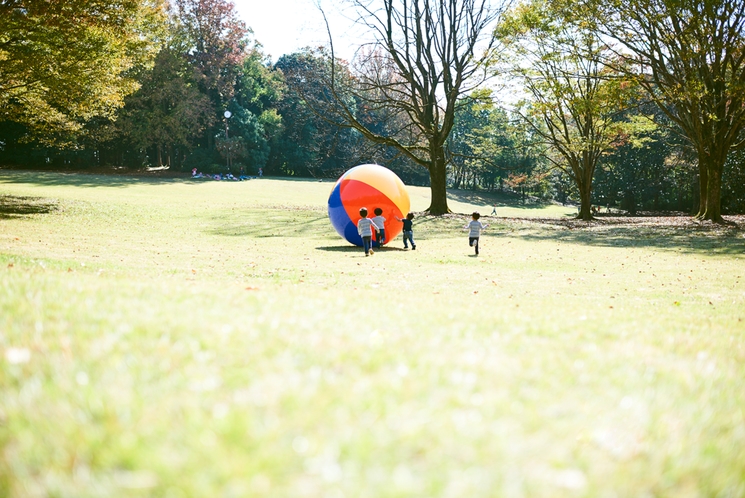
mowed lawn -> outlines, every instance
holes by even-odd
[[[416,251],[403,251],[400,237],[371,257],[340,239],[326,219],[326,202],[333,183],[271,179],[225,182],[0,171],[0,496],[17,497],[731,497],[745,497],[745,222],[726,229],[683,221],[661,224],[605,219],[589,224],[566,222],[573,208],[498,206],[499,217],[489,217],[478,259],[467,245],[466,215],[415,218]],[[460,213],[492,211],[488,199],[454,191],[451,207]],[[410,188],[413,211],[428,205],[428,189]]]

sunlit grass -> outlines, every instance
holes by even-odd
[[[500,206],[483,239],[481,257],[474,258],[462,228],[467,215],[415,218],[416,251],[403,251],[399,240],[369,258],[340,240],[326,219],[325,205],[332,183],[268,179],[232,183],[0,172],[0,496],[274,496],[453,496],[745,496],[745,267],[743,231],[593,225],[582,229],[505,218],[512,208],[521,216],[564,217],[560,207]],[[450,206],[460,213],[491,210],[482,197],[459,193]],[[413,211],[427,207],[427,189],[411,189]]]

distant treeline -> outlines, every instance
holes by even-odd
[[[429,173],[393,147],[369,142],[360,132],[323,114],[313,100],[323,101],[331,58],[327,48],[310,48],[269,61],[229,1],[177,0],[172,3],[154,1],[139,1],[125,21],[133,23],[130,31],[112,35],[127,38],[133,45],[120,53],[102,49],[100,65],[121,67],[120,74],[86,80],[76,68],[63,83],[49,82],[19,41],[17,54],[9,41],[4,62],[0,62],[0,103],[7,109],[0,116],[0,167],[87,171],[118,169],[136,171],[161,165],[178,172],[256,174],[261,167],[264,175],[333,178],[355,164],[374,162],[390,167],[408,184],[429,185]],[[579,201],[578,185],[565,170],[555,167],[556,153],[522,117],[531,105],[530,100],[508,110],[499,105],[496,94],[482,88],[462,96],[446,146],[448,154],[447,181],[450,188],[511,192],[525,199],[553,200],[566,203]],[[699,206],[697,157],[673,131],[675,124],[653,104],[641,97],[612,116],[621,124],[652,117],[655,124],[618,134],[599,161],[593,177],[592,204],[630,211],[679,211],[695,213]],[[20,39],[43,45],[46,36],[53,47],[55,35],[72,41],[95,35],[83,32],[73,18],[80,12],[36,10],[32,1],[25,11],[0,12],[2,32],[21,31]],[[745,151],[729,154],[722,175],[722,213],[745,213]],[[340,96],[366,127],[376,130],[391,126],[390,117],[379,115],[351,93]],[[57,31],[43,29],[46,17],[71,20]],[[345,61],[334,62],[352,82],[358,69]],[[99,39],[101,47],[117,40]],[[15,57],[19,68],[6,66]],[[20,75],[28,80],[14,86]],[[63,73],[66,66],[62,62],[56,71]]]

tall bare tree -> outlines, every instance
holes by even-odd
[[[677,126],[698,157],[700,180],[700,205],[697,218],[721,222],[721,194],[723,166],[730,151],[745,147],[742,133],[745,126],[745,0],[582,0],[579,4],[565,0],[556,0],[565,3],[568,11],[584,13],[580,22],[588,26],[587,19],[595,19],[596,27],[603,35],[617,40],[625,49],[622,53],[640,72],[639,82],[648,90],[649,95]]]
[[[459,96],[469,93],[485,80],[487,73],[485,64],[495,48],[491,27],[503,10],[503,5],[494,8],[488,0],[351,0],[359,15],[359,22],[374,35],[374,42],[359,51],[353,65],[355,76],[353,89],[340,89],[338,80],[331,75],[331,95],[338,105],[340,124],[356,129],[370,141],[393,147],[417,164],[427,168],[430,177],[431,201],[428,211],[436,215],[449,213],[446,193],[447,167],[451,158],[446,146],[448,136],[453,127]],[[390,117],[390,126],[373,129],[360,118],[359,110]],[[353,108],[342,95],[348,96],[350,92],[354,95],[356,104]]]

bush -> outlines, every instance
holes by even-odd
[[[209,150],[201,148],[197,148],[190,152],[183,163],[185,171],[191,170],[196,167],[198,171],[207,173],[218,172],[222,169],[224,169],[224,166],[219,166],[222,161],[218,152],[214,150]],[[217,171],[213,171],[216,167]]]

